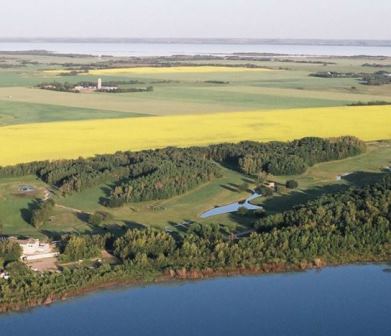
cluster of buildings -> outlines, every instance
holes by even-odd
[[[40,260],[50,258],[56,258],[59,254],[55,249],[55,245],[51,243],[44,243],[37,239],[31,239],[21,240],[13,238],[12,239],[19,244],[22,250],[21,260],[26,262]]]
[[[56,262],[60,252],[57,251],[55,243],[42,242],[38,239],[18,239],[15,237],[11,237],[7,238],[3,237],[3,239],[8,239],[18,244],[21,248],[21,255],[20,260],[30,267],[34,271],[43,271],[56,270],[57,268]],[[8,280],[11,276],[6,271],[0,269],[0,279]]]
[[[104,86],[101,78],[99,78],[96,86],[94,85],[90,85],[86,86],[80,85],[74,87],[74,91],[80,92],[84,92],[103,91],[109,92],[111,91],[115,91],[119,89],[119,87],[117,86]]]

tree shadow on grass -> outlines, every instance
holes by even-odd
[[[62,231],[46,230],[41,230],[40,233],[41,233],[50,239],[50,240],[55,241],[59,241],[63,235],[69,234],[69,232]]]
[[[104,196],[100,197],[98,201],[99,204],[104,206],[108,203],[111,193],[111,192],[114,187],[114,185],[106,184],[108,185],[103,186],[100,188],[101,190],[104,194]]]
[[[375,183],[380,181],[390,172],[388,172],[384,170],[383,171],[378,173],[370,172],[363,172],[361,171],[355,172],[346,176],[345,176],[341,178],[350,184],[350,185],[359,187]]]
[[[286,211],[297,205],[306,203],[327,194],[333,194],[347,190],[349,187],[349,185],[343,184],[336,184],[332,185],[328,185],[324,186],[316,187],[302,191],[293,191],[288,194],[280,195],[268,198],[263,201],[262,205],[267,212],[277,212]]]
[[[223,188],[232,192],[237,192],[235,193],[239,192],[238,188],[236,187],[231,186],[233,185],[227,184],[221,184],[220,186]]]
[[[83,212],[81,213],[75,213],[75,216],[81,221],[85,223],[89,224],[89,216],[90,218],[89,214]]]
[[[31,224],[31,220],[32,212],[38,208],[41,201],[36,199],[28,203],[27,208],[24,208],[20,210],[20,213],[21,217],[26,223]]]
[[[377,173],[371,172],[356,172],[343,177],[342,176],[342,181],[346,183],[338,183],[315,187],[305,190],[300,190],[292,191],[288,194],[279,195],[272,197],[260,199],[263,201],[260,205],[262,205],[268,214],[273,213],[291,210],[295,206],[307,203],[307,202],[318,199],[324,195],[333,194],[345,191],[351,187],[360,187],[378,182],[389,172],[381,172]],[[242,216],[236,213],[230,214],[230,219],[242,226],[252,226],[257,219],[250,215],[246,216]]]
[[[128,221],[124,221],[124,222],[126,229],[145,229],[146,227],[145,225],[134,221],[132,221],[126,220]]]
[[[250,211],[249,210],[248,215],[241,215],[236,212],[232,213],[229,214],[229,218],[234,222],[239,225],[238,230],[240,231],[249,229],[253,228],[254,224],[257,220],[258,218],[255,214],[255,212]]]
[[[289,194],[271,197],[265,200],[262,204],[267,212],[277,212],[286,211],[297,205],[304,204],[308,202],[319,198],[324,195],[337,193],[345,191],[350,187],[359,187],[375,183],[381,180],[385,175],[385,173],[360,172],[356,172],[343,177],[341,178],[346,184],[331,184],[312,188],[302,191],[291,191]]]
[[[256,182],[256,180],[252,178],[248,177],[243,177],[242,180],[243,181],[246,183],[248,183],[252,184]]]

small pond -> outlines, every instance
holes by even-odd
[[[261,196],[262,195],[258,193],[254,193],[248,197],[244,202],[237,202],[225,205],[220,207],[216,207],[201,214],[200,217],[202,218],[206,218],[218,215],[229,213],[237,212],[242,207],[248,210],[259,210],[264,209],[260,206],[257,206],[250,203],[253,200]]]

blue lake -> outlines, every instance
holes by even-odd
[[[22,313],[4,315],[0,316],[0,335],[5,336],[33,335],[48,336],[73,336],[152,335],[169,336],[182,335],[188,336],[195,335],[274,335],[334,335],[372,335],[391,336],[391,273],[383,271],[390,266],[382,265],[358,265],[338,267],[300,273],[225,278],[203,281],[148,286],[144,288],[130,288],[102,292]]]
[[[233,53],[249,53],[253,52],[262,53],[274,53],[304,55],[335,55],[342,56],[363,55],[376,56],[380,55],[387,56],[391,56],[391,47],[359,46],[337,46],[315,45],[257,44],[214,44],[194,43],[190,44],[176,43],[96,43],[92,42],[80,43],[42,42],[0,42],[0,51],[45,50],[60,53],[71,53],[97,55],[128,56],[168,56],[181,54],[182,55],[227,55]]]

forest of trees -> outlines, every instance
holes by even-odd
[[[170,147],[164,149],[135,152],[120,152],[108,155],[100,155],[86,159],[36,162],[1,168],[0,177],[12,177],[33,174],[37,175],[40,179],[56,188],[65,195],[69,193],[77,192],[100,184],[109,182],[113,185],[105,205],[112,207],[119,206],[127,202],[164,199],[181,194],[201,184],[221,175],[221,170],[216,162],[245,174],[256,176],[262,173],[277,175],[292,175],[304,173],[308,167],[320,162],[342,159],[363,153],[366,149],[365,143],[356,138],[347,136],[338,138],[326,139],[309,137],[289,142],[273,142],[263,143],[246,141],[236,144],[226,144],[212,145],[205,147],[178,148]]]
[[[325,139],[314,137],[309,137],[289,142],[277,142],[261,143],[248,141],[237,144],[227,144],[208,146],[208,154],[210,158],[229,166],[246,174],[255,176],[261,172],[265,172],[276,176],[283,175],[294,175],[303,173],[308,167],[320,162],[342,159],[360,154],[366,151],[366,147],[365,143],[354,137],[348,136],[330,139]]]
[[[162,199],[167,199],[185,192],[192,189],[201,184],[209,181],[216,177],[221,177],[220,168],[212,162],[202,159],[194,158],[183,154],[182,157],[172,161],[164,160],[148,174],[135,178],[130,178],[122,180],[112,191],[106,205],[110,207],[117,207],[129,202],[135,202]]]
[[[340,193],[330,194],[282,213],[267,216],[253,221],[258,232],[236,240],[221,225],[192,224],[184,234],[174,236],[168,233],[149,228],[144,230],[132,229],[116,237],[100,236],[73,236],[64,241],[63,257],[67,260],[75,260],[97,256],[99,251],[106,247],[120,259],[121,263],[113,265],[105,264],[95,267],[66,268],[60,273],[33,274],[30,270],[18,275],[17,281],[0,281],[0,308],[4,310],[16,308],[24,304],[42,303],[49,299],[60,298],[67,293],[78,292],[83,289],[114,281],[149,281],[165,274],[175,277],[185,277],[204,272],[212,272],[249,270],[263,272],[304,268],[322,265],[364,261],[383,261],[391,258],[391,175],[389,174],[382,181],[363,187],[353,187]]]
[[[74,236],[68,237],[62,242],[64,246],[62,250],[61,259],[64,261],[77,261],[83,259],[87,259],[101,256],[101,251],[105,248],[107,237],[104,235],[85,235],[83,236]]]

